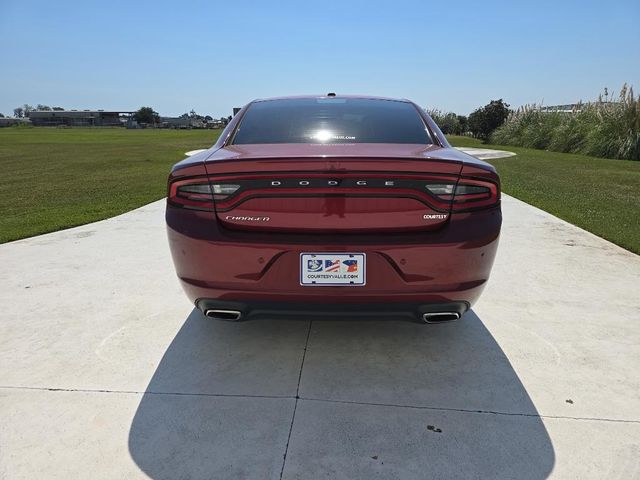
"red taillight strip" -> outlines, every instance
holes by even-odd
[[[323,173],[293,174],[281,174],[277,176],[273,174],[233,175],[209,178],[212,184],[226,184],[233,183],[241,185],[240,190],[224,199],[215,196],[216,211],[228,211],[253,198],[284,197],[352,196],[401,197],[416,199],[440,212],[449,212],[452,199],[451,195],[442,196],[433,194],[425,185],[430,184],[456,184],[458,176],[434,174],[396,174],[392,172],[382,172],[364,173],[322,172]],[[340,185],[319,184],[316,180],[339,181]],[[386,182],[413,182],[413,186],[394,184],[386,186]],[[313,185],[293,184],[300,180],[313,182]],[[358,185],[355,181],[368,181],[368,184]],[[352,182],[345,186],[344,181]],[[279,182],[275,186],[270,182]]]
[[[414,191],[410,191],[403,193],[398,191],[390,192],[378,192],[370,190],[366,192],[361,191],[355,192],[347,192],[343,190],[332,192],[325,189],[316,193],[308,190],[303,193],[298,190],[286,192],[280,190],[276,196],[271,192],[268,194],[263,194],[252,192],[248,192],[235,198],[231,201],[224,203],[216,201],[216,211],[221,212],[225,212],[230,211],[247,201],[258,198],[283,198],[330,197],[334,196],[344,197],[403,198],[411,198],[419,201],[436,211],[444,213],[449,213],[450,203],[446,203],[435,201],[433,197],[429,197],[425,195],[419,195]]]
[[[231,210],[246,201],[255,198],[284,197],[321,197],[326,196],[365,197],[369,197],[373,196],[378,198],[391,197],[396,197],[414,198],[438,211],[444,212],[448,212],[450,207],[450,201],[442,201],[438,198],[426,192],[420,192],[415,190],[403,189],[389,189],[389,190],[369,188],[356,189],[350,188],[324,188],[320,189],[314,188],[296,188],[292,189],[288,188],[281,188],[276,191],[264,190],[251,190],[243,192],[226,201],[220,201],[216,200],[216,210],[221,211],[226,211]]]

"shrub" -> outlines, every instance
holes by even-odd
[[[442,131],[444,134],[459,135],[466,133],[466,117],[457,115],[452,112],[443,112],[437,109],[431,109],[426,111]],[[464,123],[460,120],[464,118]]]
[[[576,104],[572,112],[552,111],[543,110],[539,105],[529,105],[521,108],[509,115],[505,123],[491,134],[491,143],[519,146],[571,153],[578,153],[607,158],[640,160],[640,99],[636,99],[632,89],[625,84],[620,92],[618,101],[603,101],[601,96],[596,102]]]

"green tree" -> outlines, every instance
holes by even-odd
[[[159,114],[154,111],[152,107],[142,107],[137,111],[135,112],[133,116],[135,120],[139,123],[154,124],[159,122]]]
[[[483,107],[477,109],[469,115],[469,129],[475,137],[486,141],[494,130],[501,126],[507,118],[510,112],[509,107],[502,99],[497,100],[493,100],[488,104]]]
[[[458,128],[456,132],[454,132],[458,135],[464,135],[468,130],[468,119],[466,116],[462,115],[458,115],[457,117],[458,121]]]

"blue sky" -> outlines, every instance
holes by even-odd
[[[635,86],[640,94],[640,1],[467,1],[443,2],[413,1],[314,2],[294,1],[262,2],[169,1],[0,1],[0,111],[6,115],[21,103],[57,105],[69,108],[135,109],[148,104],[164,115],[178,115],[193,108],[199,113],[221,116],[255,98],[281,95],[328,92],[369,94],[410,98],[421,105],[465,114],[495,98],[503,98],[513,106],[534,102],[553,104],[593,99],[605,87],[617,91],[625,81]]]

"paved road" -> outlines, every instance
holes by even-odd
[[[480,303],[457,324],[422,326],[410,323],[270,321],[233,324],[212,322],[193,310],[176,282],[165,239],[161,201],[106,221],[0,246],[0,478],[112,479],[117,478],[254,478],[258,479],[375,478],[636,478],[640,476],[640,315],[639,304],[640,258],[524,203],[505,196],[503,235],[492,279]]]

